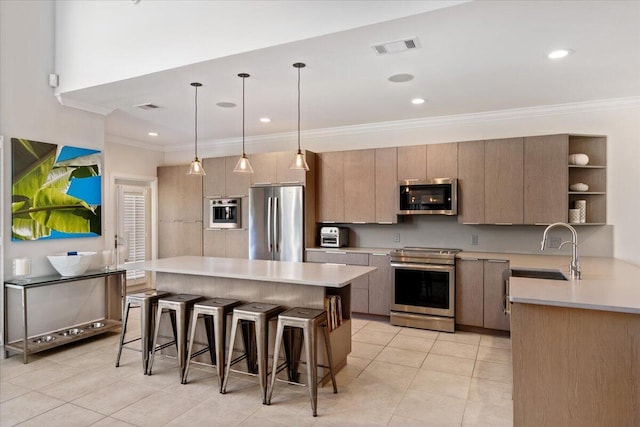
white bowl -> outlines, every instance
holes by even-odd
[[[569,186],[570,190],[571,191],[580,192],[584,192],[588,191],[589,187],[587,184],[583,183],[576,183]]]
[[[576,154],[570,154],[569,157],[569,164],[572,165],[578,165],[583,166],[588,164],[590,159],[589,159],[588,155],[587,155],[583,153],[578,153]]]
[[[56,255],[46,256],[51,264],[61,276],[75,276],[84,274],[91,264],[94,256],[97,252],[78,252],[77,255],[58,254]]]

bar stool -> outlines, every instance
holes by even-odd
[[[317,415],[317,388],[318,380],[317,367],[327,368],[328,366],[318,365],[317,360],[317,337],[316,332],[318,328],[322,328],[324,337],[330,374],[333,386],[334,393],[337,393],[337,387],[334,373],[331,348],[328,330],[327,313],[325,310],[304,308],[297,307],[286,311],[278,316],[277,330],[274,350],[273,365],[271,383],[268,391],[267,404],[270,404],[278,370],[278,358],[285,327],[296,328],[301,328],[303,332],[307,370],[307,385],[309,389],[312,411],[315,418]]]
[[[212,364],[216,366],[220,391],[222,391],[222,380],[224,373],[224,362],[226,322],[226,316],[231,313],[233,308],[243,303],[239,300],[219,298],[214,298],[194,304],[193,311],[189,331],[189,344],[182,383],[187,383],[190,364],[192,359],[208,351],[209,351]],[[197,319],[202,316],[205,324],[208,346],[194,353],[193,348],[197,326]],[[212,340],[214,344],[212,347]]]
[[[152,375],[152,368],[154,360],[154,356],[156,352],[174,344],[176,345],[180,379],[182,381],[185,361],[185,350],[187,337],[188,321],[188,311],[193,308],[194,304],[204,299],[203,296],[188,294],[179,294],[159,299],[158,301],[153,343],[151,348],[148,369],[148,375]],[[158,346],[157,342],[161,318],[161,316],[164,310],[168,310],[171,316],[177,318],[177,321],[171,321],[175,340]]]
[[[122,351],[126,345],[136,341],[141,340],[142,365],[144,374],[146,374],[148,365],[150,348],[149,343],[151,337],[153,333],[153,324],[154,309],[159,299],[170,295],[169,292],[154,290],[148,290],[148,291],[130,294],[126,296],[125,301],[119,348],[115,366],[119,367]],[[128,321],[129,312],[132,307],[141,309],[140,319],[141,321],[141,336],[124,342]]]
[[[279,313],[283,311],[283,308],[274,304],[252,302],[233,309],[232,325],[228,358],[223,381],[221,393],[225,394],[231,366],[246,358],[249,372],[254,373],[257,371],[263,404],[266,404],[267,384],[269,321],[275,318]],[[241,356],[233,360],[233,351],[237,329],[237,324],[242,322],[242,328],[245,353]],[[236,372],[245,373],[240,371],[233,371]]]

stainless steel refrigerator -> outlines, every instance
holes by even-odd
[[[304,245],[304,199],[302,186],[272,186],[268,187],[254,187],[249,189],[249,259],[260,259],[303,262]]]

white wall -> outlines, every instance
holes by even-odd
[[[105,245],[103,237],[41,241],[12,242],[10,230],[11,218],[11,159],[10,138],[15,137],[102,150],[104,138],[104,118],[94,114],[62,107],[57,101],[47,79],[54,68],[53,40],[54,34],[54,3],[50,1],[0,1],[0,132],[4,137],[2,168],[3,180],[1,209],[5,228],[3,235],[4,257],[4,279],[12,276],[11,260],[16,257],[29,256],[32,261],[32,275],[36,276],[55,272],[46,258],[47,254],[70,251],[101,251]],[[38,318],[39,307],[52,299],[51,288],[41,288],[31,294],[30,302],[37,312],[30,325],[31,332],[43,331],[58,321],[65,323],[77,320],[77,299],[68,307],[64,305],[72,300],[61,296],[56,302],[61,312],[68,309],[69,314],[51,319]],[[102,288],[90,283],[82,288],[64,288],[61,295],[74,295],[82,300],[86,310],[82,315],[91,318],[98,315],[93,308],[98,309],[95,296],[100,294]],[[14,306],[9,309],[10,317],[17,313]]]
[[[139,1],[58,1],[56,7],[56,70],[61,76],[60,93],[128,78],[239,53],[281,44],[420,13],[467,1],[299,1]]]

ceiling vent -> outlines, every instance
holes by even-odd
[[[421,47],[418,37],[413,37],[405,39],[396,41],[382,43],[373,45],[372,47],[378,55],[393,53],[397,53],[409,50],[416,49]]]
[[[151,103],[145,103],[137,105],[133,106],[144,110],[150,110],[160,108],[159,106]]]

